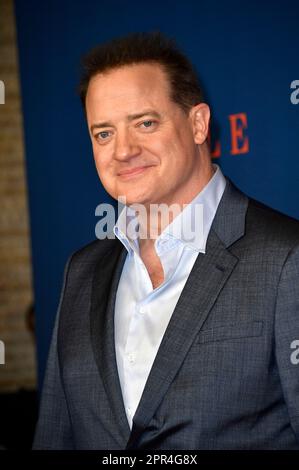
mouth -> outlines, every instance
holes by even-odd
[[[122,179],[125,180],[138,176],[144,173],[147,169],[151,168],[151,166],[141,166],[143,167],[138,167],[131,169],[123,170],[117,173],[117,176]]]

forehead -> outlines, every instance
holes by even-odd
[[[129,108],[123,111],[136,112],[136,106],[163,106],[170,102],[170,85],[166,74],[160,65],[156,64],[137,64],[135,65],[125,66],[94,76],[91,80],[88,89],[86,99],[86,104],[87,114],[94,114],[95,110],[104,112],[108,111],[119,111],[123,108]]]

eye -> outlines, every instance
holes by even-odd
[[[151,127],[153,123],[153,121],[149,120],[148,121],[144,121],[143,124],[145,127]]]
[[[98,139],[102,140],[106,140],[110,135],[109,131],[102,131],[98,133],[97,133],[95,137]]]
[[[140,127],[144,129],[144,128],[148,129],[150,128],[154,128],[157,123],[157,121],[151,120],[145,120],[147,121],[143,121],[140,125]]]

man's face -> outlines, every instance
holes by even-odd
[[[189,202],[194,195],[194,189],[200,168],[200,160],[195,141],[192,120],[179,106],[170,99],[170,92],[167,78],[160,65],[150,64],[140,64],[122,67],[93,77],[89,85],[86,100],[87,121],[91,136],[96,167],[101,181],[108,193],[114,198],[125,196],[127,204],[138,203],[147,205],[151,203],[164,203],[168,204]]]

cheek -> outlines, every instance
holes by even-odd
[[[184,134],[184,130],[176,136],[178,137],[170,143],[169,150],[169,155],[170,155],[174,165],[178,171],[179,167],[183,172],[191,164],[194,157],[194,143],[192,135],[191,136],[187,129]]]
[[[117,177],[115,176],[115,172],[113,164],[113,160],[108,153],[101,151],[103,150],[94,152],[94,157],[95,165],[97,170],[98,176],[103,186],[109,194],[113,197],[115,197],[116,188],[117,182]]]
[[[106,152],[105,152],[97,146],[93,146],[93,154],[96,167],[98,172],[104,175],[106,171],[107,173],[107,169],[109,165],[109,160],[107,157]]]
[[[102,164],[100,159],[97,154],[96,156],[94,153],[94,159],[96,168],[99,175],[103,175],[103,164]]]
[[[159,150],[159,154],[161,158],[161,165],[164,169],[172,174],[178,172],[178,170],[183,171],[185,165],[184,158],[187,149],[181,143],[178,139],[169,139]]]

